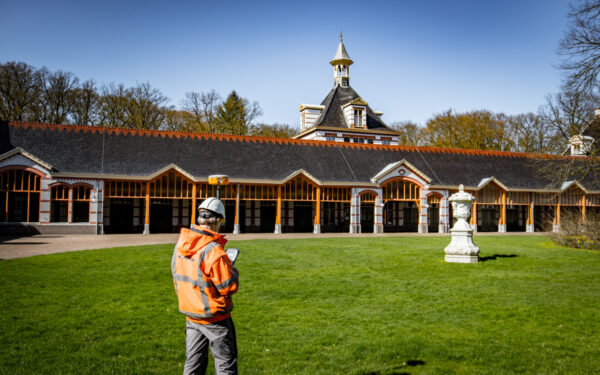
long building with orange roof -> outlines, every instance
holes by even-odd
[[[583,219],[592,212],[600,213],[600,186],[590,173],[583,178],[568,176],[559,181],[548,170],[564,169],[563,165],[590,162],[583,156],[562,156],[398,145],[398,136],[349,84],[349,66],[351,61],[341,40],[332,63],[334,70],[334,86],[321,105],[301,105],[302,130],[295,139],[122,129],[83,126],[0,122],[0,233],[141,233],[174,232],[195,222],[196,207],[205,198],[219,194],[226,207],[225,232],[315,232],[375,232],[448,232],[453,222],[452,208],[447,199],[462,185],[476,197],[470,221],[477,231],[528,232],[557,229],[565,213],[574,213]],[[209,176],[228,175],[228,185],[210,185]]]

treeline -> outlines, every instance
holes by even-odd
[[[520,114],[511,116],[501,113],[496,113],[486,110],[481,110],[462,113],[458,113],[448,110],[428,120],[424,126],[411,122],[400,122],[394,123],[390,126],[400,133],[400,144],[407,145],[507,151],[533,153],[562,153],[566,149],[569,136],[563,135],[546,115],[535,113]]]
[[[199,92],[187,92],[178,109],[169,104],[169,99],[158,89],[153,87],[148,83],[141,83],[131,87],[113,83],[99,87],[93,80],[82,81],[72,73],[59,70],[51,71],[44,67],[37,69],[23,62],[7,62],[0,65],[0,119],[12,121],[129,128],[136,129],[190,131],[278,137],[290,137],[296,134],[297,130],[287,124],[263,124],[255,122],[262,113],[259,104],[242,97],[233,90],[224,100],[214,90],[205,93]]]

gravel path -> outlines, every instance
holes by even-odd
[[[152,234],[148,235],[134,234],[86,235],[40,235],[21,237],[0,236],[0,259],[10,259],[65,252],[116,247],[149,245],[154,244],[176,243],[178,236],[175,232],[166,234]],[[290,233],[277,235],[266,233],[255,233],[251,234],[227,235],[228,240],[275,239],[324,238],[347,237],[388,237],[417,236],[421,234],[414,233],[353,234],[343,233],[325,233],[321,234],[303,233]],[[476,236],[491,235],[506,235],[497,233],[477,233]],[[507,235],[532,235],[532,233],[507,233]],[[424,234],[428,236],[449,236],[449,234]],[[539,236],[544,233],[534,233]]]

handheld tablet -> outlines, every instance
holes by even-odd
[[[229,258],[230,259],[232,264],[234,264],[239,254],[239,249],[235,248],[230,248],[226,250],[226,253]]]

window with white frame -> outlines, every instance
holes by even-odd
[[[362,115],[363,111],[359,109],[355,109],[354,112],[354,123],[355,127],[363,127],[363,122]]]

